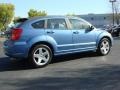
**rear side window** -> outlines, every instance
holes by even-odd
[[[65,19],[48,19],[47,22],[47,29],[62,29],[60,30],[64,29],[62,30],[67,29],[67,25],[66,24]]]
[[[43,20],[39,20],[41,21],[38,21],[32,24],[32,27],[36,29],[43,29],[45,24],[45,21]]]

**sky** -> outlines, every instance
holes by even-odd
[[[35,9],[41,11],[39,10],[44,10],[46,11],[48,15],[65,15],[69,13],[73,13],[77,15],[90,14],[96,14],[111,13],[111,5],[109,1],[110,0],[0,0],[0,3],[11,3],[15,5],[15,16],[26,17],[29,15],[27,14],[30,9]]]

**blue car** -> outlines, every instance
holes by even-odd
[[[72,53],[90,51],[94,51],[98,53],[100,55],[107,55],[110,51],[111,47],[113,44],[113,39],[111,35],[107,32],[103,30],[99,30],[86,21],[80,18],[71,16],[47,16],[43,17],[37,17],[30,19],[22,19],[14,26],[9,29],[6,34],[7,35],[7,39],[4,43],[4,51],[7,56],[14,58],[29,58],[26,60],[28,60],[36,67],[42,67],[48,65],[51,61],[53,57],[53,56],[60,55],[68,54]]]

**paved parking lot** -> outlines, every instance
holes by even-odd
[[[114,43],[114,45],[110,54],[106,56],[98,56],[94,53],[82,53],[67,55],[56,57],[52,63],[48,66],[44,68],[40,68],[36,69],[31,68],[27,63],[28,62],[23,62],[26,60],[21,61],[15,60],[11,60],[3,54],[2,47],[1,49],[2,44],[0,44],[0,90],[39,90],[37,89],[42,90],[120,90],[120,38],[115,38]]]

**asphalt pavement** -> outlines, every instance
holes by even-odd
[[[120,38],[115,38],[114,43],[114,44],[110,53],[106,56],[99,56],[95,53],[92,52],[82,53],[73,54],[60,56],[55,58],[53,62],[49,65],[47,67],[35,69],[30,66],[26,61],[27,60],[12,60],[5,56],[2,49],[2,42],[0,45],[0,90],[120,90]]]

